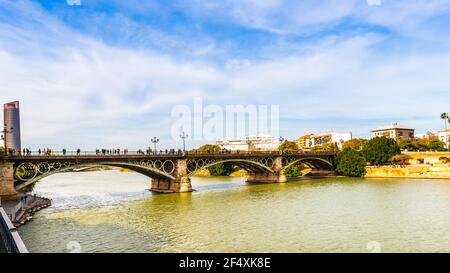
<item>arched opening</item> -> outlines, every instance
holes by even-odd
[[[263,173],[270,174],[274,172],[270,167],[262,163],[250,160],[242,159],[238,159],[222,160],[210,162],[206,161],[199,159],[201,160],[192,161],[188,162],[188,170],[189,176],[193,176],[200,171],[208,170],[210,168],[221,164],[228,165],[232,165],[236,166],[241,169],[246,171],[248,173]]]
[[[304,158],[292,161],[287,165],[283,168],[283,170],[287,176],[293,178],[297,177],[310,176],[314,176],[320,174],[324,174],[328,175],[334,173],[334,168],[333,164],[329,161],[321,158],[316,158],[313,157],[309,158]],[[304,166],[307,168],[302,168]],[[294,170],[292,169],[297,168]]]
[[[75,169],[91,168],[101,166],[107,166],[121,168],[142,174],[143,175],[152,179],[175,180],[174,176],[158,169],[129,163],[115,162],[96,162],[94,163],[86,163],[67,166],[61,166],[61,163],[55,167],[49,168],[40,164],[36,165],[30,165],[30,163],[25,163],[21,164],[14,169],[15,183],[15,188],[18,192],[28,188],[42,179],[59,173],[71,172]],[[174,173],[174,169],[170,172]]]

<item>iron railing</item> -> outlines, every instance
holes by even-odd
[[[5,251],[8,253],[29,253],[25,245],[20,237],[16,228],[12,223],[0,203],[0,242],[4,247]]]

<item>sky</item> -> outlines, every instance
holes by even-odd
[[[181,141],[170,133],[175,120],[170,111],[178,105],[193,106],[195,98],[202,98],[205,105],[280,105],[280,135],[287,139],[295,139],[306,133],[322,133],[327,131],[352,132],[354,137],[369,137],[371,128],[395,122],[416,128],[418,133],[443,129],[444,125],[439,117],[441,112],[450,112],[450,0],[193,0],[189,1],[103,0],[0,0],[0,102],[20,100],[23,146],[34,149],[45,147],[88,150],[105,147],[136,149],[148,147],[152,136],[159,136],[161,148],[181,148]],[[209,141],[187,140],[188,149]]]

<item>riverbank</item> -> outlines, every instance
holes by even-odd
[[[394,166],[387,166],[373,167],[375,166],[366,167],[367,172],[365,177],[370,178],[404,178],[427,179],[450,179],[450,164],[436,164],[434,165],[416,165]]]
[[[47,198],[29,194],[21,194],[15,199],[2,201],[2,206],[11,221],[16,228],[21,226],[32,220],[34,215],[39,211],[52,205],[52,200]]]

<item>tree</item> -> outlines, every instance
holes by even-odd
[[[399,146],[401,150],[414,151],[418,150],[418,147],[416,141],[409,139],[404,139],[406,140],[402,140],[399,144]]]
[[[445,149],[445,143],[437,139],[433,139],[429,141],[429,145],[428,145],[430,150],[433,151],[444,151]]]
[[[279,151],[298,151],[299,149],[298,145],[293,141],[285,141],[278,147]]]
[[[355,138],[344,142],[344,143],[342,147],[343,149],[348,148],[350,148],[358,151],[362,151],[369,141],[370,140],[359,138]]]
[[[204,153],[218,153],[222,150],[221,149],[218,145],[209,144],[206,144],[198,148],[191,151],[191,152]]]
[[[363,177],[366,172],[365,165],[366,167],[366,161],[361,152],[351,148],[346,148],[339,152],[336,158],[336,170],[338,174],[351,177]]]
[[[374,165],[382,165],[388,163],[392,157],[401,153],[399,145],[391,138],[383,137],[377,137],[370,140],[364,148],[363,153],[367,161]]]
[[[338,152],[339,150],[339,148],[336,143],[330,143],[326,144],[314,146],[311,150],[313,151],[320,152]]]
[[[441,115],[441,119],[443,119],[445,124],[445,131],[447,131],[447,122],[450,122],[449,119],[450,121],[450,115],[447,113],[442,113]]]
[[[399,144],[399,146],[401,150],[414,151],[441,151],[445,150],[445,144],[437,138],[429,138],[425,139],[416,139],[412,140],[408,139],[406,140],[402,140]]]
[[[293,165],[289,167],[285,170],[285,173],[286,177],[297,177],[301,176],[301,172],[299,167],[297,165]]]
[[[0,155],[2,155],[6,152],[5,151],[4,147],[0,147]]]
[[[219,163],[220,164],[216,164],[208,168],[209,171],[211,176],[229,176],[233,171],[234,173],[235,168],[233,165],[229,164]]]

